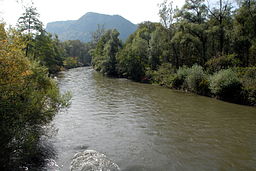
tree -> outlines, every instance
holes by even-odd
[[[93,46],[95,47],[96,45],[104,34],[106,33],[106,31],[104,27],[104,25],[102,25],[98,24],[97,26],[97,30],[95,32],[91,33],[91,41]]]
[[[119,36],[119,32],[115,29],[113,30],[108,30],[101,38],[97,44],[95,49],[91,51],[92,57],[92,64],[96,70],[97,70],[107,75],[111,75],[112,76],[117,75],[116,66],[116,55],[122,45],[121,42],[118,37]]]
[[[18,27],[21,32],[25,34],[36,34],[43,31],[43,25],[41,21],[39,19],[39,13],[37,13],[37,9],[35,7],[31,6],[25,8],[25,11],[22,15],[18,20]]]
[[[167,45],[167,41],[166,37],[167,35],[162,25],[158,25],[160,26],[157,26],[155,31],[151,34],[151,38],[149,44],[149,66],[151,70],[156,70],[160,64],[166,61],[168,61],[168,57],[166,53],[166,52],[168,49]]]
[[[5,31],[3,24],[0,24],[0,107],[0,145],[1,149],[0,154],[0,170],[19,170],[21,166],[28,165],[42,164],[44,159],[42,157],[47,154],[48,151],[39,144],[41,136],[45,134],[44,126],[50,122],[59,110],[67,105],[67,101],[60,93],[55,81],[48,77],[47,69],[41,66],[36,62],[26,57],[23,49],[26,45],[23,40],[21,34],[15,30]]]
[[[255,65],[256,61],[256,54],[254,48],[255,50],[256,42],[256,1],[254,0],[246,0],[241,2],[241,6],[237,11],[236,9],[234,24],[234,52],[238,54],[244,66],[249,66],[250,63]]]
[[[18,29],[21,33],[23,37],[23,39],[26,45],[25,50],[25,55],[30,58],[34,60],[38,60],[39,61],[41,65],[46,66],[48,69],[50,74],[53,74],[59,71],[60,71],[63,66],[63,63],[64,49],[57,36],[53,36],[45,31],[43,28],[43,24],[42,23],[38,18],[39,18],[39,14],[37,12],[36,8],[32,6],[25,8],[25,11],[19,19],[18,22]]]
[[[231,19],[232,11],[232,7],[228,0],[219,0],[217,5],[212,8],[210,7],[209,2],[207,8],[210,14],[210,21],[209,21],[211,30],[210,28],[209,33],[210,31],[213,35],[213,39],[215,39],[217,32],[218,46],[218,51],[217,51],[220,55],[224,55],[224,53],[228,53],[229,49],[228,45],[230,45],[229,41],[228,43],[229,37],[228,39],[229,34],[227,33],[230,29],[231,31],[232,23],[232,17]]]
[[[182,61],[182,57],[186,62],[185,63],[181,61],[183,64],[192,65],[196,63],[203,65],[207,60],[207,33],[206,31],[208,28],[206,21],[207,17],[207,11],[205,3],[204,5],[204,0],[186,0],[184,5],[180,11],[179,9],[176,13],[175,18],[179,21],[176,25],[178,28],[176,32],[175,33],[173,41],[176,42],[180,42],[181,46],[185,46],[185,48],[181,47],[179,47],[183,49],[180,57]],[[185,53],[183,52],[188,51],[190,52]],[[186,63],[189,62],[191,63]]]
[[[169,56],[170,57],[165,59],[167,60],[164,62],[170,62],[175,66],[178,68],[179,66],[179,56],[177,48],[178,48],[177,44],[176,44],[172,41],[175,31],[174,17],[176,9],[173,8],[173,3],[172,1],[164,0],[164,2],[163,3],[159,5],[159,14],[162,25],[166,28],[165,31],[167,35],[167,45],[168,49],[166,50],[167,56]],[[173,57],[170,59],[168,58]]]
[[[91,44],[93,43],[83,43],[79,40],[69,40],[64,42],[63,41],[62,45],[65,50],[65,58],[70,57],[76,57],[80,66],[89,65],[91,64],[91,56],[89,52],[94,45]]]
[[[174,12],[173,5],[173,1],[164,0],[163,3],[162,3],[158,5],[159,7],[159,13],[158,13],[160,17],[161,25],[162,23],[164,27],[168,29],[171,28],[172,25],[174,20],[173,16]]]
[[[157,67],[160,56],[159,52],[156,51],[159,51],[153,48],[159,45],[152,42],[152,35],[153,33],[159,25],[154,23],[149,22],[145,22],[140,24],[136,32],[131,35],[128,39],[124,45],[123,49],[119,52],[117,58],[118,64],[118,71],[119,75],[130,78],[137,81],[141,81],[144,79],[146,71],[150,69],[151,69],[151,67],[155,69]],[[155,36],[154,39],[156,38]]]
[[[23,33],[24,35],[25,40],[27,44],[25,49],[26,55],[27,56],[29,55],[29,51],[30,49],[33,45],[31,42],[35,35],[39,34],[44,31],[42,22],[38,19],[39,17],[39,13],[37,13],[37,9],[35,7],[31,6],[25,8],[25,12],[22,15],[18,20],[18,24],[17,24],[19,31]]]
[[[56,73],[61,70],[61,67],[63,67],[64,54],[64,50],[59,41],[57,37],[54,37],[53,39],[52,35],[46,32],[42,32],[41,34],[37,35],[36,36],[32,41],[32,42],[34,46],[31,50],[35,59],[39,60],[40,64],[47,67],[50,74],[52,74]]]

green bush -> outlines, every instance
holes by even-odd
[[[172,65],[168,63],[165,63],[161,65],[157,71],[155,71],[147,72],[147,75],[150,75],[148,74],[149,72],[151,76],[151,80],[154,82],[152,83],[156,83],[162,86],[171,87],[171,84],[174,72],[175,72],[175,70],[172,66]]]
[[[254,40],[252,45],[249,50],[249,56],[250,54],[249,58],[249,62],[251,65],[252,66],[256,66],[256,40]]]
[[[239,78],[242,83],[243,87],[243,94],[242,92],[243,98],[243,103],[246,104],[255,106],[256,104],[256,67],[244,67],[246,68],[238,67],[240,68],[235,68],[235,72],[237,73]]]
[[[66,57],[66,58],[63,63],[64,63],[64,67],[68,69],[74,68],[79,66],[78,58],[76,57]]]
[[[189,74],[190,70],[188,67],[184,66],[182,67],[180,67],[177,72],[176,75],[175,73],[172,81],[172,87],[178,89],[187,89],[186,79]]]
[[[238,59],[236,55],[232,54],[229,54],[231,55],[221,56],[215,57],[208,60],[205,65],[209,72],[211,72],[211,73],[219,71],[223,69],[227,69],[231,67],[236,67],[241,65],[241,61]]]
[[[197,65],[193,65],[192,68],[189,69],[189,73],[186,78],[186,82],[189,90],[195,93],[203,95],[208,95],[209,93],[209,83],[207,79],[207,76],[204,71],[202,66]]]
[[[233,102],[238,102],[241,100],[241,96],[242,85],[236,73],[231,69],[226,69],[228,70],[221,70],[213,75],[210,79],[210,88],[212,93],[218,97],[216,98]]]

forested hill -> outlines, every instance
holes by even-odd
[[[126,19],[118,15],[112,15],[114,16],[102,14],[97,13],[89,12],[77,20],[61,21],[52,22],[47,24],[46,31],[52,33],[54,33],[58,35],[60,40],[64,41],[67,40],[79,40],[84,42],[88,42],[91,41],[91,33],[96,31],[98,27],[98,25],[103,25],[105,29],[116,29],[119,31],[121,40],[125,41],[131,33],[132,34],[137,28],[137,26]]]

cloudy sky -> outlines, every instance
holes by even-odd
[[[122,16],[127,19],[136,24],[145,21],[151,21],[155,22],[159,21],[158,10],[158,4],[164,1],[162,0],[33,0],[35,6],[40,14],[40,20],[42,20],[45,26],[48,22],[64,20],[73,20],[77,19],[83,15],[87,12],[95,12],[112,15],[117,14]],[[4,20],[7,24],[15,25],[18,18],[24,10],[22,7],[22,4],[29,4],[32,0],[0,0],[0,15]],[[174,4],[180,6],[184,3],[184,0],[174,0]]]

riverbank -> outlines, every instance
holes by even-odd
[[[221,100],[233,103],[252,106],[256,106],[256,67],[239,68],[239,67],[220,70],[216,72],[208,72],[204,70],[204,68],[198,65],[193,65],[191,68],[187,67],[181,67],[177,70],[171,68],[171,65],[166,64],[159,67],[158,71],[153,71],[147,72],[145,78],[142,79],[142,82],[147,82],[153,84],[157,84],[168,88],[180,90],[218,99]]]
[[[169,64],[165,63],[159,67],[159,69],[154,71],[150,70],[146,72],[145,76],[139,79],[135,80],[131,77],[124,77],[134,81],[144,83],[152,84],[156,84],[167,88],[189,92],[204,96],[215,98],[219,100],[222,100],[227,102],[245,105],[252,106],[256,106],[256,67],[236,67],[232,68],[224,69],[214,72],[209,70],[207,72],[203,67],[196,64],[189,68],[185,66],[181,67],[177,70]],[[118,78],[123,76],[116,76],[110,76]]]

